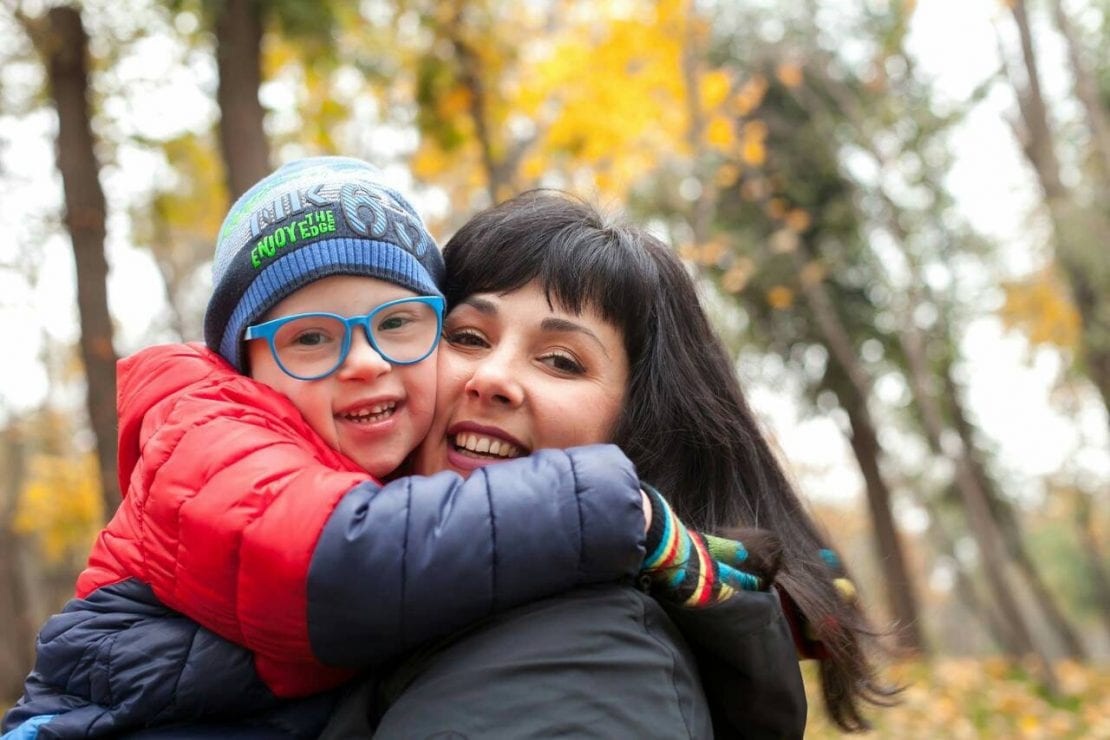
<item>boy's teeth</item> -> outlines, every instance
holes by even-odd
[[[361,423],[377,421],[387,418],[392,414],[396,406],[396,402],[377,403],[372,406],[359,409],[357,411],[345,413],[344,417],[349,420]]]
[[[476,434],[464,432],[456,435],[455,442],[457,447],[477,454],[505,458],[514,458],[520,456],[520,450],[515,446],[505,441]]]

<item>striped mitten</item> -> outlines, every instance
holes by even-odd
[[[652,594],[660,599],[688,607],[705,607],[727,599],[738,590],[757,590],[768,585],[759,583],[761,579],[739,567],[747,558],[747,551],[742,543],[717,537],[710,538],[685,527],[659,492],[645,485],[644,490],[651,499],[652,515],[646,538],[646,554],[641,571],[650,581]],[[714,556],[713,549],[720,553],[721,561]]]

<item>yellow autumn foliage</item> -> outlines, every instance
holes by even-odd
[[[803,78],[803,70],[797,63],[781,63],[776,70],[776,76],[783,85],[789,88],[795,88],[801,85]]]
[[[1054,740],[1110,738],[1110,670],[1105,666],[1090,666],[1066,660],[1055,665],[1062,695],[1049,700],[1030,675],[1030,667],[998,658],[970,658],[942,657],[929,664],[914,661],[894,665],[886,678],[905,687],[897,706],[867,712],[875,727],[866,737],[942,739],[1019,738]],[[807,740],[844,737],[824,715],[815,666],[807,662],[803,666],[809,700],[809,716],[806,732]]]
[[[1079,314],[1059,277],[1052,268],[1048,267],[1023,280],[1009,282],[1003,285],[1005,299],[998,315],[1006,327],[1022,331],[1033,345],[1049,344],[1066,349],[1074,349],[1079,346],[1081,325]]]
[[[46,561],[52,564],[77,563],[84,559],[103,521],[103,509],[96,458],[91,452],[73,458],[42,454],[34,456],[29,462],[27,482],[21,490],[13,525],[16,532],[33,537]]]
[[[766,298],[768,303],[772,308],[780,310],[790,308],[794,303],[794,299],[795,295],[792,289],[783,285],[776,285],[767,292]]]
[[[766,146],[765,142],[768,131],[767,125],[763,121],[753,120],[744,125],[740,140],[741,151],[740,156],[744,163],[753,166],[761,166],[766,160]]]

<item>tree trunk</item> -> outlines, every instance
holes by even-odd
[[[0,702],[17,698],[22,692],[23,680],[32,667],[34,656],[34,641],[35,633],[20,565],[20,548],[23,542],[12,530],[20,492],[23,482],[24,452],[15,423],[4,430],[0,439],[0,468],[6,472],[0,482],[0,592],[6,596],[0,600]]]
[[[874,425],[866,406],[866,401],[851,383],[842,383],[835,389],[841,405],[848,415],[851,428],[849,440],[865,482],[868,505],[874,533],[876,553],[882,572],[890,612],[896,623],[895,639],[900,648],[915,652],[928,652],[922,631],[917,600],[892,512],[890,490],[880,468],[881,449]]]
[[[87,379],[87,407],[96,442],[96,449],[106,517],[112,517],[121,499],[116,470],[116,354],[113,347],[113,327],[108,308],[106,282],[108,269],[104,251],[105,227],[105,199],[98,179],[99,165],[95,155],[88,100],[87,38],[78,9],[67,6],[52,8],[48,14],[50,40],[46,54],[51,93],[58,115],[57,160],[63,183],[66,209],[66,223],[71,236],[77,275],[77,299],[81,329],[80,348]]]
[[[933,389],[925,355],[925,345],[920,331],[908,319],[899,336],[910,374],[910,385],[930,447],[938,458],[948,456],[955,465],[955,484],[979,549],[983,570],[1000,613],[1009,620],[1014,635],[1023,653],[1033,653],[1040,663],[1045,687],[1052,694],[1058,694],[1058,682],[1048,653],[1031,630],[1010,583],[1003,540],[997,523],[994,519],[987,498],[974,473],[964,448],[948,454],[943,443],[946,427]]]
[[[1076,515],[1082,549],[1088,565],[1093,588],[1101,617],[1108,634],[1110,634],[1110,574],[1108,574],[1102,549],[1093,531],[1090,502],[1086,494],[1080,493]]]
[[[1067,656],[1080,660],[1087,660],[1087,655],[1076,630],[1060,608],[1056,597],[1047,586],[1026,546],[1021,527],[1009,504],[1000,497],[984,465],[960,399],[960,390],[951,374],[951,367],[946,363],[943,375],[946,391],[945,395],[958,433],[962,441],[972,470],[986,496],[995,519],[998,523],[1007,550],[1014,564],[1025,579],[1034,595],[1034,601],[1043,613],[1047,622],[1057,636]]]
[[[936,506],[926,500],[920,502],[925,508],[929,518],[928,532],[937,552],[949,555],[954,563],[957,596],[972,615],[983,622],[987,636],[1007,655],[1020,655],[1022,651],[1008,621],[997,610],[992,601],[982,599],[974,582],[963,565],[955,554],[954,540],[945,526]]]
[[[271,171],[268,142],[264,128],[264,113],[258,94],[262,78],[261,71],[262,21],[259,4],[256,0],[222,0],[215,19],[216,51],[218,71],[217,99],[221,114],[219,128],[221,150],[226,169],[229,197],[234,200]]]
[[[511,195],[510,182],[511,178],[504,168],[504,163],[497,156],[493,133],[490,128],[488,115],[489,105],[487,89],[483,79],[481,58],[464,36],[464,14],[465,2],[456,2],[451,19],[441,29],[452,47],[458,64],[458,74],[463,85],[469,94],[469,111],[482,159],[483,169],[486,176],[487,190],[492,205]]]
[[[890,506],[890,492],[881,475],[878,462],[880,446],[867,406],[872,380],[856,357],[848,331],[841,320],[833,300],[822,282],[803,279],[805,260],[799,248],[792,252],[794,268],[809,310],[830,354],[831,367],[842,377],[837,392],[852,424],[851,444],[865,481],[869,507],[873,525],[878,558],[883,572],[891,613],[898,623],[896,638],[901,647],[924,652],[925,646],[910,578]]]
[[[1050,0],[1055,23],[1065,41],[1075,94],[1085,110],[1095,160],[1100,166],[1104,190],[1110,187],[1110,114],[1102,100],[1097,81],[1085,62],[1080,44],[1060,0]]]

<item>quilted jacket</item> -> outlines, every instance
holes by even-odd
[[[197,344],[151,348],[119,362],[119,475],[125,501],[97,540],[72,602],[43,628],[23,699],[3,718],[5,732],[25,724],[40,738],[112,734],[153,723],[187,722],[224,714],[282,713],[291,699],[327,691],[359,670],[372,669],[427,639],[445,634],[494,613],[583,584],[633,579],[642,559],[643,523],[638,480],[630,462],[612,445],[544,452],[486,468],[464,481],[452,472],[378,483],[325,443],[282,395],[235,372],[218,356]],[[290,734],[314,732],[290,723]]]

